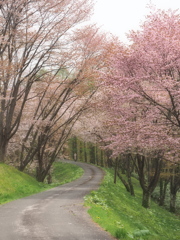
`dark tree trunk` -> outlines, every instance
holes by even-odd
[[[176,193],[172,193],[171,191],[170,198],[170,212],[176,213],[174,212],[176,212]]]
[[[25,157],[24,155],[24,151],[22,148],[21,153],[20,160],[20,164],[18,169],[21,171],[25,171],[24,170],[27,166],[29,163],[33,161],[35,154],[36,156],[37,149],[36,149],[30,148],[32,149],[28,149],[28,151]]]
[[[46,166],[45,163],[42,161],[38,161],[38,166],[36,170],[36,180],[40,182],[44,182],[44,181],[47,176],[50,177],[51,177],[50,172],[51,167],[53,163],[56,160],[51,157],[52,158],[47,160],[49,160],[49,162]]]
[[[166,195],[167,190],[167,186],[169,182],[169,180],[165,179],[167,180],[163,179],[160,179],[160,191],[159,202],[159,206],[164,206],[164,203]]]
[[[90,163],[95,164],[96,163],[95,156],[95,146],[94,148],[93,144],[90,144],[89,148],[90,162]]]
[[[84,144],[84,161],[87,162],[87,145],[85,141]]]
[[[39,182],[44,182],[45,179],[48,174],[49,173],[44,172],[46,171],[42,169],[39,169],[37,166],[36,173],[36,180]]]
[[[130,193],[131,192],[130,189],[129,185],[118,171],[117,174],[120,180],[121,180],[127,191],[128,192]]]
[[[98,147],[96,142],[94,148],[96,149],[94,150],[95,154],[95,164],[98,165],[99,165],[98,151]]]
[[[114,183],[116,184],[117,179],[118,165],[118,158],[115,159],[114,173]]]
[[[137,165],[136,165],[139,177],[139,181],[143,191],[142,205],[143,207],[148,208],[150,207],[150,201],[151,195],[157,185],[159,178],[161,170],[162,164],[162,160],[159,158],[149,159],[144,156],[141,156],[137,154],[136,156],[137,160]],[[148,162],[146,161],[151,161],[151,166],[153,166],[150,173],[150,168],[146,168],[146,165],[150,165],[150,163]]]
[[[176,196],[178,191],[180,187],[180,175],[179,170],[180,170],[179,166],[175,166],[172,170],[172,175],[170,181],[170,212],[171,212],[175,213],[176,211]]]
[[[143,206],[145,208],[150,208],[151,194],[151,192],[147,190],[143,190],[142,207]]]
[[[127,159],[126,175],[127,177],[130,190],[131,195],[134,196],[135,196],[134,189],[132,182],[131,176],[133,169],[131,165],[132,165],[131,156],[131,154],[128,154]]]
[[[112,168],[113,167],[113,163],[111,157],[112,152],[109,150],[107,152],[106,150],[107,162],[107,166],[108,168]]]
[[[125,187],[128,192],[133,196],[135,196],[134,189],[131,178],[132,171],[133,167],[132,169],[132,163],[131,158],[129,154],[124,155],[119,157],[121,158],[117,159],[118,163],[118,168],[120,168],[122,173],[123,174],[127,176],[124,179],[123,177],[120,172],[121,171],[117,171],[117,175]]]
[[[52,178],[51,173],[48,173],[47,178],[48,184],[51,184],[52,182]]]
[[[100,154],[101,158],[100,156],[101,160],[101,167],[105,167],[104,158],[104,154],[105,154],[103,150],[100,149]]]
[[[133,196],[135,196],[134,188],[132,182],[131,177],[128,177],[128,182],[130,190],[130,194]]]
[[[6,153],[7,151],[8,141],[5,140],[7,139],[2,139],[4,140],[0,142],[0,162],[5,162]]]

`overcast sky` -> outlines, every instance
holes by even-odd
[[[147,7],[150,3],[154,5],[158,8],[166,10],[170,8],[174,10],[176,9],[180,9],[180,0],[124,0],[94,0],[96,3],[94,12],[93,21],[98,23],[104,30],[112,33],[115,35],[119,36],[120,40],[126,42],[126,34],[131,30],[137,30],[141,23],[145,20],[145,16],[149,13],[149,9]]]

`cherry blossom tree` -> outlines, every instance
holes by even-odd
[[[74,33],[74,44],[71,45],[71,53],[69,53],[66,62],[64,57],[64,65],[61,70],[54,74],[50,71],[44,70],[38,73],[38,80],[33,86],[29,95],[30,98],[24,109],[23,116],[20,127],[16,135],[19,135],[21,140],[20,143],[21,148],[19,151],[19,169],[24,170],[28,164],[33,162],[37,167],[37,181],[43,181],[49,172],[53,162],[54,162],[62,148],[73,127],[77,120],[88,107],[88,102],[97,90],[97,85],[94,83],[97,76],[97,68],[99,68],[102,62],[103,42],[105,39],[104,35],[98,35],[98,29],[90,27],[86,27],[86,32],[78,29],[76,33]],[[101,45],[97,45],[101,42]]]
[[[8,143],[15,134],[19,128],[24,108],[28,100],[32,88],[39,79],[38,73],[43,69],[49,70],[44,73],[50,72],[55,75],[64,67],[64,61],[66,62],[73,41],[72,36],[74,28],[88,17],[92,8],[92,4],[90,0],[69,0],[65,1],[49,0],[5,0],[0,2],[0,29],[1,33],[0,40],[0,61],[1,65],[0,74],[0,161],[3,161],[6,154]]]
[[[157,10],[149,15],[139,31],[136,32],[132,31],[129,35],[132,45],[126,46],[120,43],[114,44],[108,61],[109,65],[108,71],[102,74],[102,79],[104,79],[104,86],[107,102],[104,101],[104,111],[108,112],[107,116],[111,116],[107,122],[114,133],[106,139],[109,148],[113,150],[113,155],[116,156],[127,151],[132,153],[140,179],[140,183],[143,190],[143,206],[149,207],[149,202],[150,196],[156,185],[160,174],[160,170],[164,159],[174,162],[178,162],[179,140],[179,100],[179,66],[180,62],[179,43],[179,29],[180,15],[175,11],[163,11]],[[151,172],[151,177],[147,178],[146,167],[151,158],[151,166],[156,166]],[[147,183],[145,179],[149,179]]]

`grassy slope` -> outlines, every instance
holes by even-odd
[[[119,180],[116,185],[113,182],[113,174],[109,169],[99,190],[95,192],[94,191],[89,195],[85,197],[85,205],[90,207],[89,213],[95,222],[99,223],[105,230],[110,232],[114,236],[119,239],[133,239],[140,240],[144,239],[155,240],[180,240],[180,223],[179,218],[152,202],[152,206],[151,209],[144,209],[141,205],[141,190],[138,181],[134,179],[136,197],[132,197],[129,193],[127,193],[124,187]]]
[[[18,170],[10,166],[4,164],[0,164],[0,204],[4,203],[23,197],[39,192],[43,191],[48,189],[65,183],[70,182],[78,178],[82,175],[83,171],[82,169],[74,165],[63,163],[58,162],[54,164],[53,177],[53,183],[49,185],[47,184],[37,182],[34,178],[28,175],[18,171]]]
[[[113,185],[113,174],[108,171],[105,177],[105,180],[98,191],[92,193],[86,197],[86,205],[91,207],[89,212],[93,219],[101,225],[105,230],[109,231],[113,235],[120,239],[133,239],[140,240],[144,239],[155,240],[180,240],[180,223],[178,218],[172,214],[152,203],[152,208],[147,210],[141,207],[141,190],[137,181],[135,179],[135,185],[136,197],[131,197],[125,190],[121,182]],[[81,176],[83,172],[83,170],[74,165],[59,162],[54,164],[53,179],[53,184],[45,184],[39,183],[33,178],[11,167],[4,164],[0,164],[0,203],[4,203],[16,199],[42,191],[64,183],[72,181]]]

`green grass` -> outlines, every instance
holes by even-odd
[[[106,176],[98,191],[94,191],[89,195],[85,197],[85,205],[90,207],[89,212],[93,219],[107,231],[108,231],[114,236],[119,239],[124,239],[128,240],[132,239],[139,240],[180,240],[180,223],[179,218],[160,207],[153,202],[151,209],[144,209],[141,205],[141,199],[142,193],[138,181],[134,178],[134,182],[136,197],[133,197],[129,195],[120,181],[117,181],[117,185],[113,184],[113,174],[110,170],[106,170]],[[12,167],[4,164],[0,164],[0,204],[4,203],[42,191],[74,180],[80,177],[83,173],[82,169],[74,165],[60,162],[56,162],[53,166],[52,177],[53,183],[49,185],[44,183],[39,183],[32,177],[19,171]]]
[[[75,180],[81,177],[84,172],[85,171],[81,168],[77,166],[72,164],[59,162],[55,162],[53,166],[52,177],[52,181],[53,181],[52,185],[56,185],[56,186],[64,184]]]
[[[83,174],[83,170],[77,166],[70,164],[58,162],[56,162],[53,166],[52,176],[53,182],[52,184],[41,183],[37,182],[34,178],[26,174],[19,171],[13,167],[0,163],[0,204],[4,203],[40,192],[51,188],[65,183],[70,182],[78,178]]]
[[[125,189],[121,182],[118,180],[116,186],[113,182],[113,174],[110,170],[106,170],[106,175],[102,184],[101,185],[99,190],[91,192],[88,196],[85,197],[85,205],[90,207],[88,211],[92,218],[96,222],[107,231],[109,232],[118,239],[124,239],[128,240],[132,239],[141,240],[145,239],[152,240],[180,240],[180,222],[177,216],[160,207],[152,201],[151,205],[151,209],[146,209],[141,206],[142,193],[138,181],[134,178],[134,182],[136,197],[132,197]]]

